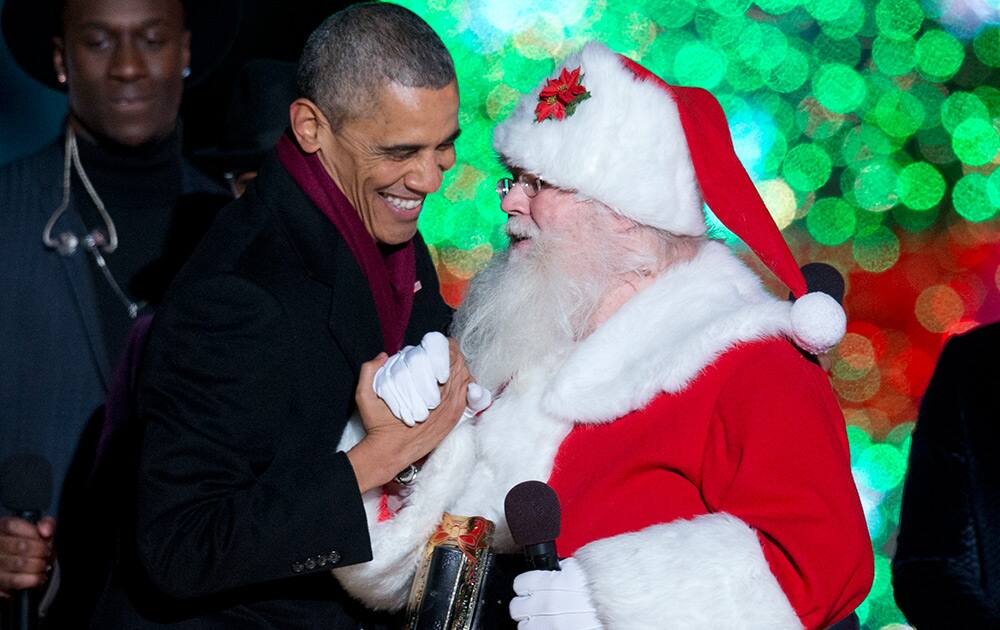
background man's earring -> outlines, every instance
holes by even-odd
[[[182,71],[182,76],[185,80],[186,79],[191,75],[191,71],[190,67],[185,67]]]
[[[60,71],[57,75],[57,82],[60,84],[65,84],[67,80],[67,78],[65,74],[61,72]]]

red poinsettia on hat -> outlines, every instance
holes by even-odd
[[[539,95],[539,102],[535,110],[537,123],[550,118],[561,120],[573,114],[578,104],[590,97],[590,94],[580,82],[582,69],[578,66],[575,70],[569,71],[563,68],[558,79],[548,79]]]

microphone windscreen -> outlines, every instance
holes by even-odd
[[[10,456],[0,464],[0,502],[10,511],[16,513],[32,512],[43,513],[47,511],[52,500],[53,486],[52,468],[47,459],[37,454],[25,453]]]
[[[518,545],[527,546],[553,541],[559,537],[561,518],[559,500],[554,490],[546,483],[539,481],[525,481],[513,487],[505,497],[505,514],[513,539]]]

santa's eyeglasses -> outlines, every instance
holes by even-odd
[[[515,185],[521,185],[525,193],[528,198],[534,198],[542,188],[548,187],[548,184],[541,179],[533,175],[525,173],[520,173],[516,179],[508,178],[502,178],[497,181],[496,192],[502,201],[511,191]]]

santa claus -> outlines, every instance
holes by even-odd
[[[502,510],[506,491],[523,480],[545,480],[554,488],[562,505],[561,572],[527,572],[518,578],[511,613],[521,628],[824,628],[850,614],[866,596],[873,577],[872,549],[851,472],[844,421],[826,376],[811,356],[830,349],[844,333],[844,312],[829,296],[811,293],[772,219],[735,154],[722,108],[704,89],[671,87],[633,62],[594,42],[561,64],[496,130],[493,144],[512,175],[497,184],[511,245],[474,279],[452,330],[478,383],[494,394],[492,407],[456,428],[411,478],[404,497],[368,496],[373,561],[334,571],[344,586],[371,607],[394,610],[404,606],[420,552],[444,513],[485,516],[497,524],[496,549],[515,550]],[[723,244],[706,238],[704,203],[799,297],[794,303],[768,294],[758,277]],[[386,377],[393,408],[413,410],[433,371],[405,353]]]

